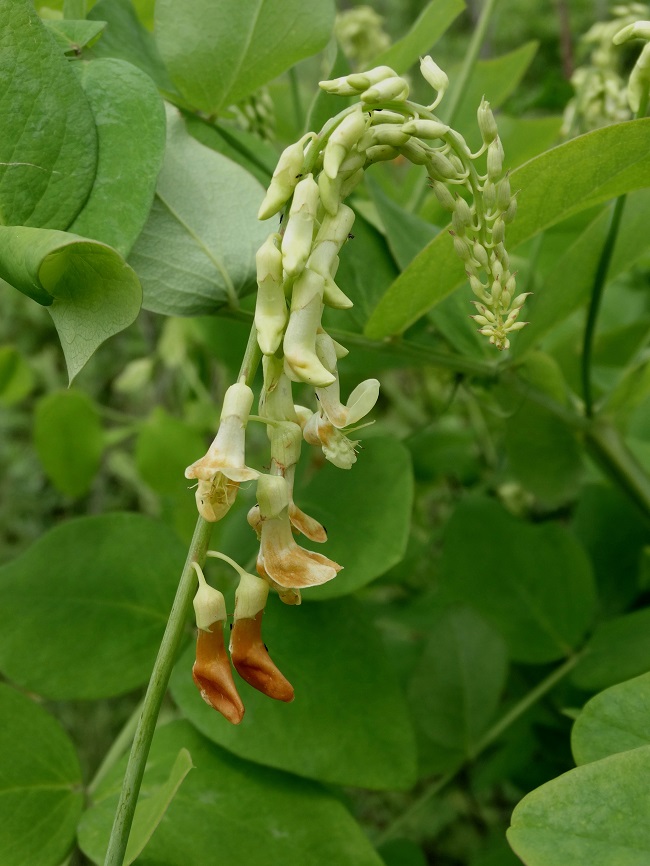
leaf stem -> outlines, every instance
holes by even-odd
[[[212,524],[199,517],[189,549],[174,601],[143,702],[142,711],[137,723],[104,862],[104,866],[123,866],[124,858],[146,763],[161,707],[173,666],[177,656],[195,588],[196,578],[193,563],[204,564],[212,530]],[[237,380],[252,383],[260,358],[256,328],[252,326]]]
[[[382,832],[375,841],[378,846],[395,835],[419,810],[452,781],[467,764],[474,760],[497,739],[529,709],[543,697],[575,667],[581,657],[581,653],[575,653],[530,691],[487,731],[476,745],[470,756],[451,771],[431,782],[417,799]]]

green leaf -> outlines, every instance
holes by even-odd
[[[648,820],[648,802],[647,779],[650,772],[650,745],[581,766],[549,782],[526,796],[514,810],[507,838],[514,850],[527,866],[557,866],[561,864],[576,866],[646,866],[650,859],[650,824]]]
[[[413,478],[409,451],[396,438],[364,438],[358,461],[350,472],[345,473],[328,463],[318,473],[304,488],[298,487],[297,497],[300,507],[327,527],[329,541],[314,548],[345,567],[336,579],[318,587],[311,588],[304,594],[309,600],[339,597],[357,590],[386,572],[402,559],[407,546],[413,499]]]
[[[427,860],[423,851],[419,845],[408,839],[400,839],[391,840],[381,845],[379,851],[386,866],[427,866]]]
[[[499,630],[508,644],[511,657],[521,662],[544,663],[568,655],[580,641],[592,619],[595,605],[595,593],[590,565],[584,550],[560,524],[548,523],[541,526],[531,526],[514,518],[491,500],[474,497],[466,499],[457,507],[448,524],[443,552],[441,588],[445,596],[472,606]]]
[[[124,860],[124,866],[130,866],[141,854],[159,825],[187,775],[194,766],[189,751],[185,748],[181,748],[176,757],[168,777],[149,797],[140,797],[137,804]]]
[[[426,742],[423,752],[427,759],[427,772],[445,771],[472,757],[475,747],[492,719],[497,708],[507,675],[507,649],[502,637],[470,608],[452,607],[440,611],[430,625],[426,647],[412,674],[408,693],[414,719]],[[435,751],[436,757],[435,766],[431,766],[432,755]]]
[[[513,190],[521,188],[517,218],[508,228],[506,245],[510,252],[526,240],[571,215],[615,196],[650,184],[650,152],[647,147],[650,118],[610,126],[576,138],[537,157],[514,171],[510,177]],[[465,280],[462,264],[453,251],[452,239],[444,229],[413,261],[391,286],[374,311],[366,327],[367,336],[378,339],[403,331],[460,285]]]
[[[598,694],[587,702],[577,719],[572,730],[571,744],[575,761],[578,765],[597,761],[608,756],[640,747],[650,745],[650,717],[648,713],[648,707],[650,699],[650,673],[613,686]]]
[[[130,64],[120,60],[102,59],[85,64],[82,69],[81,82],[94,114],[99,142],[99,156],[95,181],[87,202],[69,229],[76,234],[101,241],[113,247],[126,257],[145,224],[153,201],[157,177],[162,165],[165,145],[165,114],[163,104],[155,86],[148,76]]]
[[[35,702],[5,684],[0,684],[0,813],[0,845],[3,866],[59,866],[73,845],[76,825],[83,808],[81,770],[72,742],[57,721]]]
[[[612,619],[601,624],[596,628],[587,645],[585,655],[574,670],[573,679],[580,688],[596,691],[649,671],[650,667],[650,607]]]
[[[104,437],[98,409],[92,400],[82,392],[68,390],[50,393],[36,403],[34,418],[34,442],[36,451],[48,477],[59,490],[70,497],[77,498],[88,492],[99,468],[104,448]]]
[[[526,305],[526,315],[531,324],[519,334],[513,345],[513,355],[520,356],[553,328],[589,300],[602,250],[611,220],[611,208],[604,208],[559,259],[553,268],[543,277],[542,282]],[[616,244],[608,272],[608,282],[629,270],[648,248],[650,241],[647,230],[647,216],[650,205],[650,190],[640,190],[629,195],[626,203]]]
[[[23,400],[32,390],[34,386],[34,374],[26,359],[14,346],[6,345],[0,347],[0,406],[11,406]]]
[[[316,53],[325,46],[331,35],[335,10],[333,0],[321,0],[308,4],[298,0],[256,0],[252,3],[233,4],[227,0],[187,0],[181,6],[173,0],[157,0],[155,11],[157,44],[171,76],[182,95],[195,107],[209,114],[217,114],[229,105],[236,103],[299,61]]]
[[[137,12],[131,0],[98,0],[88,14],[89,19],[106,22],[106,29],[99,43],[93,47],[92,56],[99,58],[115,58],[129,62],[147,74],[161,90],[171,93],[175,89],[168,74],[159,52],[154,38],[139,21]]]
[[[138,314],[141,301],[141,289],[137,276],[116,251],[104,244],[64,232],[22,227],[0,227],[0,277],[39,303],[46,305],[57,329],[66,361],[71,382],[98,347],[107,339],[130,325]]]
[[[167,146],[163,167],[158,179],[157,194],[149,219],[130,256],[130,261],[142,280],[144,291],[144,306],[152,311],[169,315],[190,316],[212,314],[229,301],[236,303],[237,297],[256,286],[255,252],[275,226],[257,221],[257,211],[264,194],[262,186],[243,169],[218,153],[202,145],[187,133],[182,119],[175,109],[169,109]]]
[[[0,0],[0,19],[3,25],[3,38],[0,50],[0,112],[3,122],[0,150],[0,225],[25,225],[64,229],[70,224],[85,202],[94,178],[97,158],[97,141],[92,113],[72,68],[35,12],[30,0]]]
[[[171,682],[172,696],[187,718],[205,735],[238,756],[319,781],[378,789],[409,788],[415,780],[415,743],[404,700],[385,655],[380,638],[368,620],[361,604],[351,599],[292,607],[284,606],[273,597],[264,619],[264,639],[275,663],[294,686],[297,698],[290,705],[271,700],[238,678],[237,685],[247,710],[242,723],[235,728],[203,701],[190,676],[195,649],[189,648],[174,670]]]
[[[512,168],[519,166],[554,146],[558,141],[562,124],[562,117],[557,116],[526,118],[515,118],[501,114],[498,117],[498,129],[508,161],[508,165]]]
[[[92,46],[100,37],[106,26],[106,22],[102,21],[72,20],[62,19],[64,20],[48,20],[44,22],[47,29],[57,41],[63,50],[64,54],[76,56],[80,54],[83,49]]]
[[[56,700],[100,698],[125,693],[147,681],[166,622],[186,551],[164,524],[135,514],[112,513],[105,516],[73,519],[50,531],[23,554],[0,570],[0,669],[9,678],[29,690]]]
[[[414,63],[422,56],[428,53],[433,46],[447,30],[451,24],[465,8],[465,0],[432,0],[424,8],[406,35],[396,42],[372,61],[372,66],[387,65],[391,67],[399,74],[407,72]]]
[[[172,802],[167,813],[138,861],[143,866],[183,866],[214,863],[217,850],[219,862],[263,866],[276,863],[285,866],[381,866],[381,862],[364,833],[337,797],[315,784],[237,759],[205,740],[187,722],[175,722],[156,731],[143,783],[143,796],[147,795],[163,783],[169,765],[180,748],[188,748],[196,768],[189,776]],[[93,807],[84,814],[79,829],[79,840],[82,850],[96,863],[103,863],[125,765],[123,760],[100,787]]]

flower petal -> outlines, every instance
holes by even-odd
[[[236,620],[231,633],[230,650],[233,664],[240,676],[254,688],[272,698],[289,703],[294,700],[294,689],[272,661],[263,643],[261,633],[263,609],[252,618],[241,618]]]
[[[197,686],[204,701],[219,712],[231,723],[238,724],[242,721],[245,709],[235,685],[223,637],[223,622],[214,623],[210,631],[199,630],[197,635],[196,660],[192,670],[193,681]]]

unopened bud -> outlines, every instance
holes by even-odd
[[[449,132],[450,127],[440,122],[426,119],[413,119],[403,124],[402,128],[404,132],[428,140],[441,138]]]
[[[448,210],[452,211],[455,209],[456,201],[448,189],[444,184],[437,180],[431,179],[431,187],[436,197],[442,206]]]
[[[433,89],[442,93],[447,89],[449,82],[448,76],[433,60],[428,54],[425,58],[420,58],[420,71],[422,75],[427,82]]]
[[[389,145],[394,147],[398,147],[406,143],[409,139],[409,135],[402,128],[392,124],[378,124],[369,128],[364,134],[359,141],[359,149],[364,150],[369,147],[376,145]]]
[[[487,172],[489,180],[495,181],[499,178],[503,169],[504,151],[500,140],[498,137],[488,146],[487,159]]]
[[[429,172],[435,180],[446,179],[457,179],[458,173],[454,166],[447,157],[442,154],[436,153],[430,153],[428,161],[429,165]]]
[[[399,155],[399,151],[394,147],[387,145],[375,145],[370,147],[366,151],[366,159],[368,163],[374,163],[382,161],[392,160]]]
[[[645,112],[646,106],[641,106],[641,102],[644,98],[647,104],[648,92],[650,88],[650,44],[646,44],[642,50],[633,68],[629,78],[627,90],[628,103],[633,112],[637,113],[642,107]]]
[[[356,89],[356,92],[362,92],[384,80],[397,77],[397,74],[390,66],[379,66],[365,72],[352,74],[347,77],[348,83]]]
[[[374,103],[407,100],[409,93],[409,89],[408,84],[402,77],[397,76],[385,79],[377,83],[361,94],[361,100],[366,103]]]
[[[210,627],[218,622],[224,623],[227,618],[226,606],[223,594],[209,585],[206,581],[203,572],[198,563],[192,563],[198,577],[199,585],[197,592],[193,599],[197,628],[204,631],[210,631]]]
[[[505,221],[501,218],[497,218],[494,223],[492,229],[492,243],[498,243],[503,242],[505,235]]]
[[[497,206],[500,211],[507,211],[508,208],[512,199],[509,178],[507,174],[498,184],[496,188],[496,202]]]
[[[498,134],[498,130],[494,116],[490,108],[489,102],[483,99],[480,104],[477,113],[478,125],[484,143],[489,145],[495,140]]]
[[[517,201],[516,197],[513,197],[510,202],[506,211],[503,216],[504,222],[507,224],[511,222],[514,218],[516,214],[517,210]]]
[[[486,249],[476,240],[473,245],[471,253],[474,259],[483,267],[487,267],[488,263],[488,257]]]
[[[467,241],[459,236],[454,236],[453,240],[454,250],[461,260],[468,261],[471,256],[471,250]]]
[[[483,200],[486,211],[491,211],[494,207],[496,203],[497,193],[495,185],[488,179],[485,183],[483,189]]]
[[[255,321],[258,343],[263,355],[273,355],[281,342],[288,315],[282,281],[283,274],[282,255],[276,244],[279,235],[273,233],[256,253],[258,291],[255,310]]]
[[[311,250],[315,219],[318,211],[319,197],[319,189],[311,173],[299,182],[295,189],[286,230],[282,242],[283,267],[287,274],[294,276],[300,273],[304,267]]]
[[[323,167],[325,172],[333,181],[336,177],[341,165],[349,151],[354,147],[366,128],[365,118],[360,107],[345,117],[332,133],[325,147]]]
[[[412,138],[400,147],[400,151],[411,163],[418,165],[426,165],[429,157],[429,153],[422,143],[415,139]]]
[[[315,137],[314,132],[309,132],[299,140],[285,149],[280,156],[269,187],[258,213],[258,219],[266,220],[281,209],[291,195],[301,175],[304,158],[304,145],[307,140]]]
[[[637,38],[641,39],[650,40],[650,21],[641,20],[628,25],[624,27],[616,33],[612,40],[614,44],[619,45],[626,41]]]

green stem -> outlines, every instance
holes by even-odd
[[[91,799],[101,782],[116,763],[127,750],[133,741],[139,718],[144,706],[144,698],[138,704],[111,745],[111,746],[88,786],[87,787],[87,794]]]
[[[163,699],[181,642],[195,589],[196,579],[193,563],[204,564],[213,525],[199,517],[190,546],[177,591],[142,706],[142,712],[137,723],[107,850],[103,866],[122,866],[126,850],[145,767]],[[237,381],[252,382],[259,362],[260,355],[255,326],[251,330]]]
[[[498,0],[485,0],[459,73],[445,100],[440,104],[445,107],[437,109],[447,125],[452,126],[473,71],[493,13]],[[411,210],[416,213],[421,206],[428,191],[426,176],[421,176],[415,189],[411,201]]]
[[[395,835],[427,803],[454,779],[467,764],[474,760],[494,742],[529,709],[543,697],[572,670],[582,656],[578,652],[557,668],[529,692],[516,705],[488,730],[476,745],[471,754],[465,761],[446,774],[433,781],[411,805],[408,809],[396,818],[375,841],[378,846]]]
[[[585,437],[586,446],[598,464],[610,478],[643,513],[646,519],[650,518],[650,478],[643,467],[639,464],[616,429],[602,417],[588,426]]]

